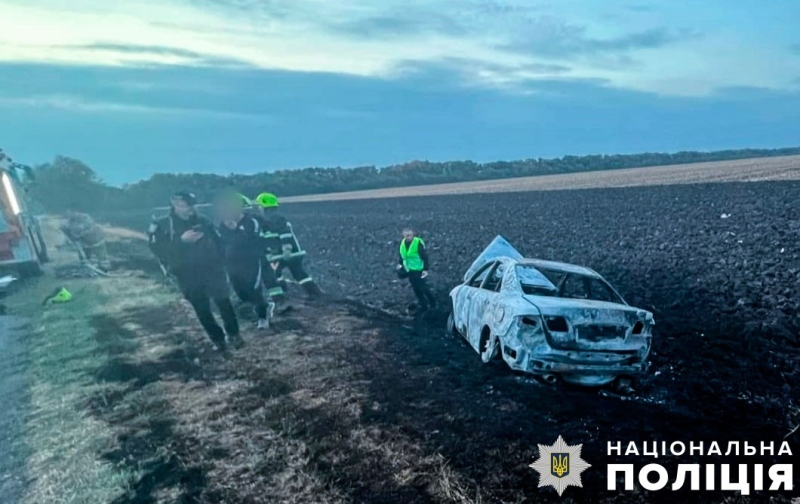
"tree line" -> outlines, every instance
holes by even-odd
[[[58,155],[53,162],[34,167],[36,180],[28,192],[45,211],[62,212],[70,207],[83,211],[130,211],[167,205],[171,195],[178,190],[194,191],[201,201],[209,201],[221,188],[232,187],[251,197],[263,191],[274,192],[278,197],[433,184],[500,179],[516,177],[558,174],[753,158],[798,155],[800,151],[798,147],[777,149],[743,149],[708,152],[646,153],[626,155],[602,155],[568,156],[550,159],[535,158],[513,161],[500,161],[481,164],[471,161],[430,162],[418,161],[384,167],[367,166],[352,168],[310,168],[259,173],[250,175],[234,174],[225,175],[161,173],[139,182],[118,187],[107,185],[95,171],[78,160]]]

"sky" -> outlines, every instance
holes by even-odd
[[[120,2],[77,0],[0,0],[0,145],[15,161],[36,165],[62,155],[82,160],[111,185],[135,182],[160,172],[247,173],[313,166],[383,166],[415,160],[444,161],[470,159],[477,162],[571,155],[800,146],[800,3],[796,0],[557,0],[544,1],[500,0],[127,0]]]

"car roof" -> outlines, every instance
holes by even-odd
[[[539,269],[553,270],[584,275],[598,278],[601,276],[593,270],[589,268],[577,265],[566,263],[536,259],[525,258],[517,261],[520,265],[529,265]]]

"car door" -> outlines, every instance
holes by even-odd
[[[499,262],[493,260],[484,268],[482,268],[480,274],[476,276],[475,282],[478,286],[471,289],[471,294],[469,306],[469,315],[467,327],[467,332],[470,341],[476,344],[480,339],[480,334],[485,323],[487,313],[487,307],[493,292],[486,288],[487,284],[496,268]]]
[[[471,342],[470,331],[470,327],[474,325],[472,318],[474,311],[472,307],[480,293],[480,288],[495,262],[490,261],[478,269],[459,291],[459,295],[456,301],[456,307],[454,315],[455,322],[458,329]]]

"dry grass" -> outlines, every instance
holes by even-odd
[[[37,503],[89,503],[108,502],[126,490],[134,475],[101,459],[97,454],[115,447],[115,437],[108,425],[92,417],[85,409],[86,400],[96,394],[110,393],[113,387],[95,381],[94,373],[107,364],[91,323],[92,315],[103,309],[105,299],[89,281],[78,279],[70,281],[68,287],[75,297],[73,302],[67,305],[40,307],[40,302],[60,284],[55,278],[46,277],[37,282],[28,284],[8,302],[13,311],[32,321],[28,336],[28,365],[26,370],[31,400],[29,416],[25,419],[26,438],[17,441],[27,444],[30,454],[26,465],[32,481],[23,502]],[[54,221],[43,221],[43,231],[48,239],[57,234],[52,225]],[[67,259],[68,254],[54,250],[51,256],[55,265]]]
[[[319,457],[335,468],[339,463],[360,464],[366,472],[381,467],[388,487],[423,486],[438,501],[466,504],[487,502],[486,497],[437,454],[429,454],[398,429],[377,428],[361,422],[369,385],[344,363],[344,353],[354,343],[367,352],[376,354],[377,332],[341,308],[328,307],[317,328],[297,327],[266,337],[244,332],[251,345],[227,363],[197,352],[208,345],[191,312],[173,291],[148,279],[136,277],[69,280],[66,286],[75,296],[71,304],[51,306],[41,312],[31,300],[43,299],[59,282],[47,276],[18,295],[14,309],[27,310],[35,325],[31,348],[33,411],[26,425],[31,452],[29,471],[35,482],[25,502],[107,502],[124,495],[135,499],[142,483],[177,457],[177,471],[202,471],[207,492],[236,502],[268,493],[270,502],[305,503],[352,503],[348,486],[319,468]],[[133,459],[110,463],[107,454],[124,451],[120,439],[138,439],[151,449]],[[179,480],[154,487],[147,496],[168,503],[186,495],[187,489]],[[43,219],[43,228],[50,243],[57,243],[59,218]],[[53,250],[54,266],[75,260],[72,251]],[[158,438],[153,427],[158,424],[171,425],[165,439]],[[126,369],[133,370],[102,382],[95,377]],[[107,331],[91,322],[105,319]],[[136,370],[154,370],[149,378]],[[129,238],[125,233],[110,233],[112,237]],[[319,431],[310,438],[299,433]]]
[[[458,183],[406,187],[288,197],[282,198],[282,202],[306,202],[340,200],[375,199],[397,197],[484,193],[522,192],[533,191],[623,187],[743,181],[800,180],[800,156],[779,157],[703,163],[598,171]]]

